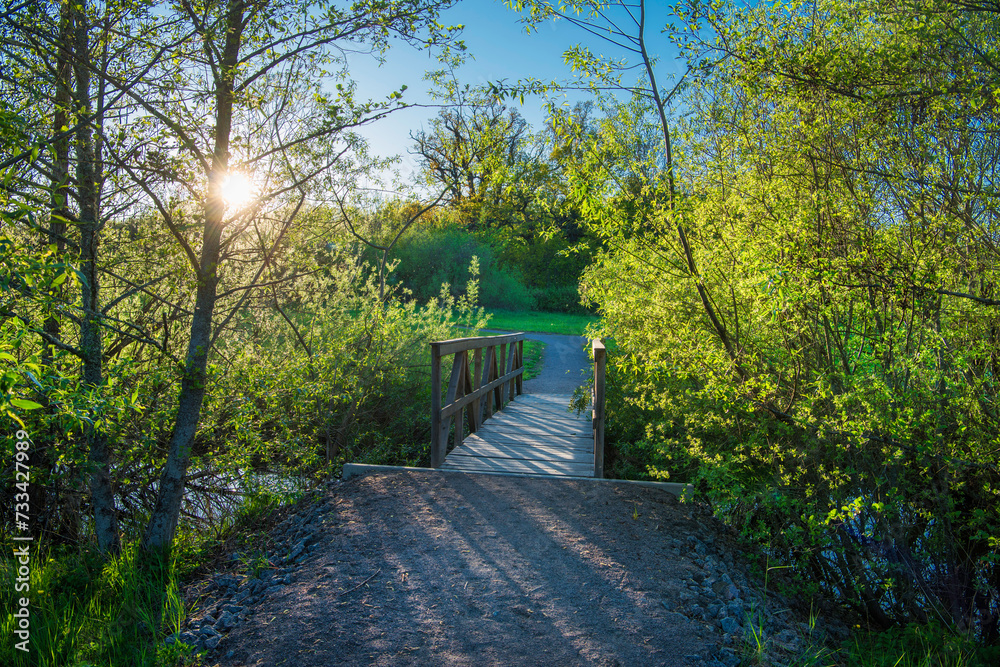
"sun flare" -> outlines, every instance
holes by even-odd
[[[220,187],[222,197],[229,208],[239,208],[244,206],[250,202],[255,196],[255,189],[254,184],[248,176],[239,172],[230,172],[223,180]]]

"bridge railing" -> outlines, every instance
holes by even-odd
[[[449,432],[454,421],[454,440],[456,448],[462,444],[466,423],[470,433],[474,432],[497,411],[523,392],[523,350],[524,332],[504,335],[455,339],[431,343],[432,369],[432,430],[431,465],[436,468],[442,466],[448,451]],[[447,391],[442,401],[442,358],[455,354]]]
[[[594,452],[594,477],[599,478],[604,478],[604,438],[605,416],[605,385],[606,349],[601,339],[592,339],[592,347],[594,362],[594,384],[592,389]]]

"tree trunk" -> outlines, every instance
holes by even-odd
[[[219,188],[228,168],[230,139],[232,120],[234,79],[238,62],[245,4],[242,0],[231,0],[228,7],[226,41],[216,83],[216,130],[212,169],[209,179],[209,190],[205,206],[203,239],[198,274],[198,285],[189,343],[173,432],[166,462],[160,479],[156,503],[142,542],[143,550],[168,556],[176,530],[185,484],[185,478],[206,389],[206,368],[212,336],[212,324],[219,278],[219,264],[225,204]]]
[[[73,101],[72,55],[75,36],[73,26],[73,10],[69,2],[60,6],[60,19],[55,68],[54,105],[51,131],[54,139],[51,145],[52,162],[49,224],[41,242],[55,248],[55,255],[62,261],[65,251],[66,222],[70,215],[68,204],[70,138],[62,134],[68,124]],[[81,526],[79,507],[79,494],[63,475],[56,472],[59,450],[58,443],[64,432],[53,422],[36,451],[35,466],[49,474],[49,483],[34,483],[31,497],[36,509],[35,515],[40,517],[38,536],[62,542],[75,543],[79,541]],[[60,320],[50,315],[43,323],[43,330],[50,339],[59,339],[61,334]],[[43,367],[52,367],[55,362],[54,347],[44,343],[41,358]],[[69,475],[76,478],[78,472],[74,468]],[[44,403],[48,408],[48,398],[44,396]]]
[[[727,328],[717,313],[702,277],[698,271],[694,255],[687,236],[682,216],[677,209],[675,175],[672,152],[672,141],[664,103],[658,89],[652,61],[646,49],[645,40],[646,2],[642,0],[639,4],[640,10],[638,41],[641,55],[650,86],[665,143],[665,156],[668,185],[668,203],[673,217],[688,273],[693,279],[704,311],[732,363],[740,380],[746,380],[749,376],[740,361],[738,351],[734,346]]]
[[[91,76],[89,66],[89,26],[87,20],[85,2],[76,6],[74,64],[76,83],[76,107],[78,115],[76,133],[76,167],[80,238],[80,271],[82,275],[82,315],[80,327],[80,349],[83,361],[83,382],[86,387],[96,391],[103,383],[103,354],[102,350],[97,252],[100,230],[98,184],[99,171],[95,155],[92,121],[86,119],[94,112],[91,108]],[[107,435],[98,427],[91,423],[86,429],[89,454],[91,499],[94,511],[95,530],[101,552],[116,553],[121,549],[110,474],[110,455]]]

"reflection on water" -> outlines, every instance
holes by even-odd
[[[297,496],[310,488],[309,480],[302,477],[291,477],[283,474],[251,471],[234,471],[202,470],[188,473],[185,493],[181,510],[182,517],[194,523],[216,526],[232,519],[248,497],[266,493],[285,498]]]

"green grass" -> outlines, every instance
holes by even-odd
[[[523,352],[524,380],[529,380],[537,377],[540,372],[540,366],[542,357],[546,344],[539,341],[525,340]]]
[[[138,549],[134,544],[124,545],[122,555],[106,560],[89,547],[60,554],[34,554],[27,596],[31,600],[30,635],[27,652],[16,650],[10,641],[0,651],[0,663],[11,665],[70,665],[162,667],[194,664],[194,650],[180,642],[170,646],[162,644],[164,636],[179,633],[183,626],[185,607],[173,565],[164,571],[137,565]],[[9,614],[0,618],[0,628],[6,637],[14,637],[15,619]],[[18,564],[5,557],[0,569],[12,581],[10,573]],[[1,597],[5,608],[14,609],[12,593],[6,591]],[[154,600],[159,608],[149,605]]]
[[[159,579],[138,564],[139,546],[129,542],[118,557],[105,558],[90,545],[39,551],[32,542],[28,591],[18,592],[12,586],[0,587],[0,607],[9,611],[0,614],[0,632],[6,639],[0,646],[0,664],[16,667],[40,665],[76,667],[116,667],[120,665],[143,667],[189,667],[205,664],[192,647],[178,641],[166,645],[164,638],[181,633],[187,611],[181,590],[183,576],[214,571],[237,543],[248,556],[239,569],[251,575],[271,565],[261,551],[267,531],[276,522],[280,506],[294,499],[265,492],[249,497],[231,519],[207,534],[181,530],[172,563]],[[31,600],[29,652],[16,650],[18,620],[12,615],[22,596]],[[0,578],[13,583],[21,562],[11,556],[11,542],[3,543],[6,553],[0,557]]]
[[[860,630],[842,646],[841,662],[849,667],[977,667],[985,665],[996,665],[1000,659],[1000,647],[977,646],[971,638],[957,634],[934,621],[926,624],[914,623],[884,631]]]
[[[490,316],[489,329],[572,335],[583,335],[587,326],[600,320],[597,316],[556,313],[493,310],[488,312]]]

